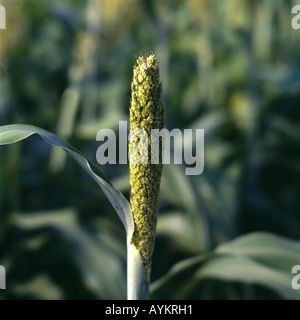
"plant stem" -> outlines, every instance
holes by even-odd
[[[149,282],[145,276],[145,271],[142,259],[140,254],[134,244],[130,243],[132,237],[128,237],[127,242],[127,300],[149,300]]]

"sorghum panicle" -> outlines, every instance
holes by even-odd
[[[161,84],[159,78],[159,68],[155,55],[151,55],[145,59],[142,57],[138,58],[137,63],[134,69],[133,80],[131,86],[132,92],[130,114],[130,130],[138,129],[142,129],[148,134],[148,164],[130,164],[131,204],[135,228],[131,243],[132,242],[140,252],[145,266],[146,277],[150,277],[151,262],[153,253],[157,220],[159,190],[162,171],[161,150],[160,144],[160,151],[159,164],[151,164],[151,129],[162,129],[165,125],[165,109],[161,99]],[[129,154],[131,148],[137,142],[132,140],[129,144]]]

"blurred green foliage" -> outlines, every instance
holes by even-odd
[[[290,287],[292,265],[300,263],[299,237],[300,231],[300,111],[300,32],[291,28],[291,8],[297,2],[286,0],[189,0],[185,1],[115,0],[61,1],[3,0],[7,15],[7,30],[0,30],[0,125],[19,123],[32,124],[53,132],[70,142],[96,163],[96,132],[102,128],[118,129],[118,121],[128,119],[132,71],[136,58],[141,54],[155,53],[159,60],[169,129],[205,128],[205,169],[201,176],[185,176],[183,166],[165,165],[161,190],[157,242],[153,260],[153,297],[160,299],[240,299],[299,298],[300,293]],[[126,253],[125,234],[120,221],[100,189],[62,152],[52,149],[36,136],[23,142],[0,149],[0,263],[7,268],[7,290],[0,290],[0,299],[126,299]],[[127,165],[106,165],[103,169],[114,185],[128,197],[130,191]],[[261,249],[265,260],[244,250],[236,252],[236,243]]]

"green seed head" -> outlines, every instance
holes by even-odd
[[[130,131],[137,129],[142,129],[147,133],[148,137],[148,164],[130,164],[131,205],[134,221],[134,233],[131,241],[137,248],[140,252],[145,266],[146,277],[148,280],[150,276],[151,262],[154,246],[156,225],[157,221],[158,201],[160,183],[162,171],[161,150],[160,144],[160,151],[159,164],[151,164],[151,129],[162,129],[165,125],[165,109],[161,99],[161,84],[159,80],[159,68],[155,55],[151,55],[146,59],[142,57],[138,58],[137,63],[134,69],[133,78],[131,86],[132,92],[130,114]],[[129,142],[129,154],[136,142],[135,140]]]

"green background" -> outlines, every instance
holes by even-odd
[[[205,165],[203,175],[186,177],[183,165],[165,165],[161,187],[158,229],[152,272],[152,298],[161,299],[300,299],[300,291],[291,287],[293,265],[300,264],[300,111],[300,32],[291,28],[291,9],[296,1],[272,0],[189,0],[185,1],[113,0],[65,1],[10,0],[0,2],[6,9],[6,30],[0,30],[0,125],[19,123],[35,125],[55,133],[70,142],[96,164],[96,133],[103,128],[118,130],[119,121],[128,120],[130,101],[130,87],[133,67],[138,56],[153,53],[158,57],[168,129],[205,129]],[[0,299],[126,299],[126,253],[125,232],[115,212],[103,193],[75,162],[59,150],[53,149],[38,137],[34,137],[10,146],[0,146],[0,263],[7,269],[7,290],[0,290]],[[105,165],[100,168],[117,188],[129,199],[129,165]]]

